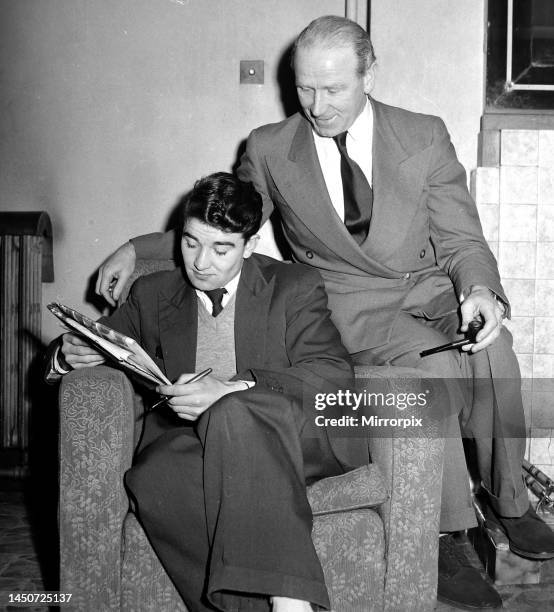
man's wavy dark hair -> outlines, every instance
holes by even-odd
[[[255,190],[252,183],[244,183],[229,173],[223,172],[218,172],[199,179],[186,199],[183,206],[183,221],[185,225],[189,218],[195,218],[224,232],[231,233],[240,233],[247,242],[259,229],[262,216],[262,198]]]

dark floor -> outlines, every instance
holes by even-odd
[[[0,480],[0,611],[9,610],[36,610],[47,611],[49,607],[41,606],[17,607],[8,605],[10,593],[45,591],[57,591],[58,559],[55,504],[54,493],[50,489],[46,496],[38,484],[24,483],[16,481]]]
[[[17,484],[0,480],[0,611],[9,610],[20,610],[47,611],[48,607],[32,606],[24,608],[8,606],[8,593],[40,591],[55,591],[59,588],[56,583],[58,562],[56,542],[55,513],[44,510],[44,495],[37,495],[37,486]],[[547,584],[533,585],[502,586],[498,588],[504,602],[504,609],[516,612],[554,612],[554,581]],[[439,603],[436,608],[436,612],[452,612],[457,609]],[[476,565],[480,562],[467,542],[467,549]],[[50,495],[50,506],[53,499]]]

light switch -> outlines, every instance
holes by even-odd
[[[240,84],[264,84],[264,64],[263,60],[240,60]]]

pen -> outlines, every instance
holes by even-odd
[[[207,368],[194,376],[183,384],[189,384],[197,381],[203,378],[212,372],[212,368]],[[150,410],[152,410],[164,403],[168,401],[172,396],[161,396],[163,398],[150,407]]]

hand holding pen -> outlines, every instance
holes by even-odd
[[[180,418],[188,420],[195,420],[213,404],[223,396],[233,392],[244,391],[247,386],[244,381],[236,380],[224,381],[210,374],[212,369],[208,369],[192,377],[188,374],[183,374],[171,385],[159,385],[157,389],[159,393],[169,397],[165,400],[172,411]]]
[[[180,384],[190,384],[196,382],[200,380],[212,372],[212,368],[208,368],[204,370],[193,376],[188,380]],[[163,395],[160,400],[150,407],[150,411],[165,403],[174,396],[168,395]],[[173,384],[178,384],[177,381]]]

